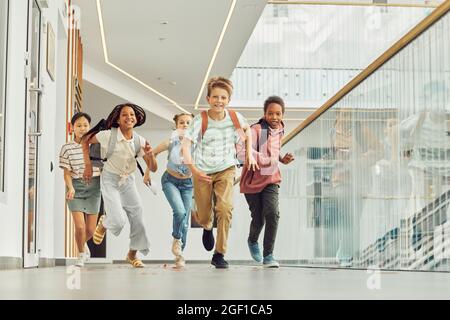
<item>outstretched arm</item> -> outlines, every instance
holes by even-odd
[[[144,155],[143,157],[147,165],[147,167],[151,170],[149,171],[156,172],[157,170],[157,163],[155,155],[152,148],[151,147],[150,145],[146,140],[144,150]]]
[[[260,168],[257,162],[253,156],[253,146],[252,131],[249,125],[247,123],[243,128],[246,138],[245,144],[246,148],[246,162],[248,166],[252,171],[259,170]]]
[[[90,144],[100,143],[99,142],[96,138],[96,135],[91,135],[90,137],[86,138],[83,137],[82,141],[83,159],[84,157],[85,168],[83,176],[83,180],[88,184],[90,183],[93,173],[93,170],[91,161],[89,155],[89,148]]]
[[[192,173],[198,180],[211,183],[212,181],[211,177],[206,174],[198,169],[194,164],[192,159],[191,150],[192,141],[188,139],[185,137],[182,141],[182,152],[184,160],[184,164],[189,167]]]
[[[294,156],[290,153],[286,153],[284,157],[279,156],[279,161],[284,164],[286,165],[295,160]]]
[[[168,150],[169,144],[170,141],[168,140],[166,141],[164,141],[157,146],[153,151],[156,159],[156,157],[157,155],[162,152]],[[148,184],[150,180],[150,170],[148,166],[147,165],[143,179],[144,184]]]
[[[170,140],[168,140],[161,142],[153,151],[155,157],[162,152],[168,150],[170,142]]]

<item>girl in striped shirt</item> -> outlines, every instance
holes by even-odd
[[[90,184],[83,183],[83,175],[85,167],[81,142],[82,136],[89,131],[91,119],[89,115],[85,113],[79,112],[74,115],[71,120],[71,128],[74,134],[74,140],[63,145],[61,149],[59,160],[59,167],[64,169],[64,179],[66,186],[66,195],[67,203],[72,214],[75,226],[75,237],[79,253],[79,256],[76,265],[82,267],[88,258],[88,248],[86,242],[93,237],[97,222],[97,218],[100,208],[101,191],[100,190],[100,168],[94,168],[93,174],[93,178]]]

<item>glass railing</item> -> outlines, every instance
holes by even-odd
[[[283,181],[280,192],[280,211],[284,213],[279,229],[284,231],[277,241],[295,243],[290,254],[296,257],[295,264],[365,268],[375,267],[383,269],[450,271],[450,12],[450,1],[446,1],[326,103],[285,139],[284,151],[296,154],[296,161],[291,165],[282,168]]]
[[[354,1],[354,5],[324,4],[283,4],[279,3],[267,5],[250,38],[231,77],[235,87],[233,95],[233,105],[241,107],[256,107],[261,105],[263,100],[274,93],[278,93],[286,102],[287,108],[318,108],[372,62],[377,57],[384,52],[434,9],[430,7],[405,7],[370,5],[359,5]]]

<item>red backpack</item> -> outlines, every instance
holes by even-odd
[[[236,155],[236,163],[237,167],[242,167],[245,163],[245,145],[246,137],[244,132],[237,117],[236,112],[232,109],[227,109],[234,126],[239,136],[239,140],[235,143]],[[206,132],[208,125],[208,116],[207,111],[202,111],[201,114],[202,120],[201,135],[202,136],[198,138],[203,138],[205,132]]]

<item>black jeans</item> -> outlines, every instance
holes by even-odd
[[[279,186],[275,184],[270,184],[263,189],[260,193],[252,194],[244,194],[250,210],[252,219],[250,226],[248,241],[253,242],[257,242],[263,227],[265,225],[263,248],[263,257],[273,253],[277,231],[279,218],[279,203],[278,199],[279,193]]]

